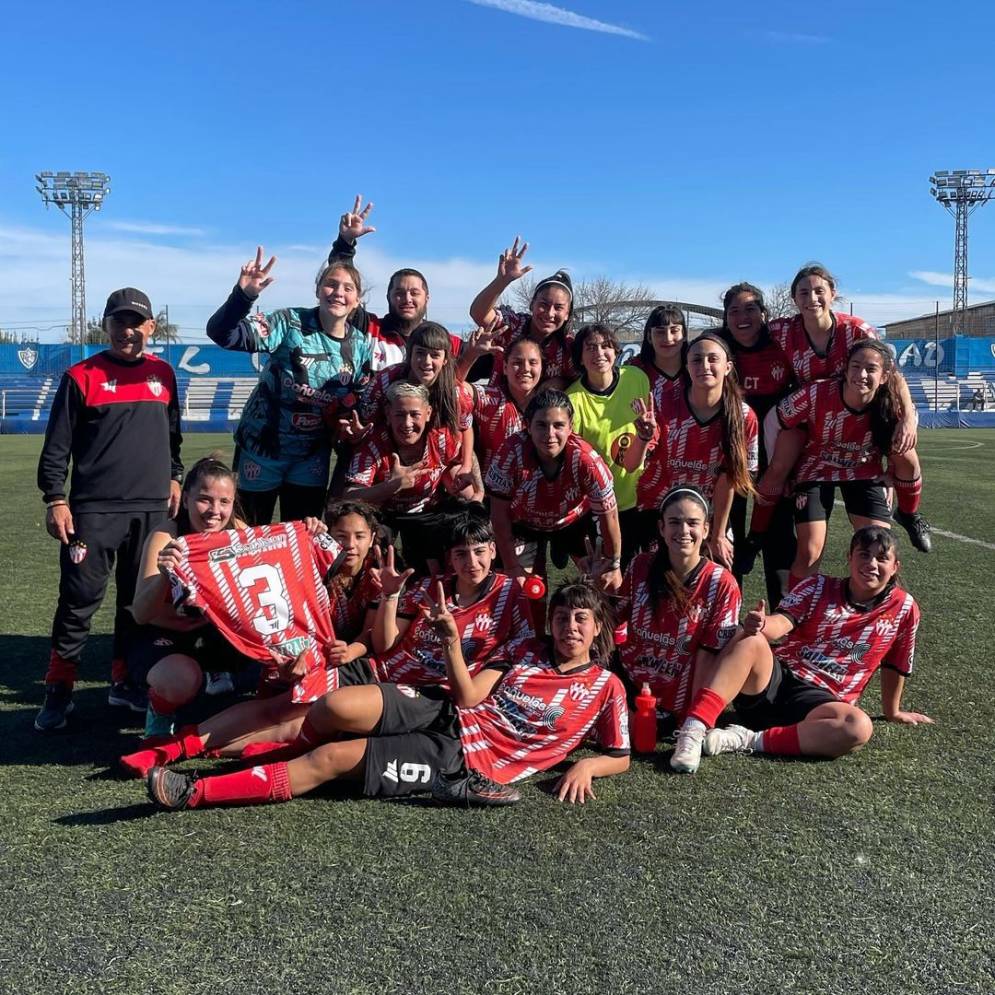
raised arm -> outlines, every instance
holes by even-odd
[[[211,340],[223,348],[250,352],[258,350],[258,339],[245,320],[260,293],[273,282],[274,278],[269,275],[276,261],[276,257],[272,256],[267,263],[263,264],[263,246],[258,246],[255,258],[242,266],[239,278],[227,300],[210,318],[207,325],[207,333]]]
[[[501,296],[509,285],[532,270],[532,265],[524,266],[522,260],[528,248],[528,242],[519,242],[517,235],[513,245],[499,256],[498,270],[494,279],[480,291],[470,306],[470,316],[477,325],[482,326],[493,320],[495,308]]]

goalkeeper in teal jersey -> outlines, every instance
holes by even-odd
[[[347,261],[337,260],[324,268],[316,281],[317,307],[286,308],[265,315],[249,313],[260,292],[270,284],[275,257],[264,264],[261,246],[253,260],[245,264],[228,299],[207,323],[208,336],[222,348],[269,354],[256,387],[246,405],[235,433],[238,494],[248,523],[253,525],[270,523],[278,496],[282,521],[322,515],[328,482],[329,464],[338,418],[352,409],[372,377],[373,344],[369,337],[348,323],[362,293],[360,273]]]

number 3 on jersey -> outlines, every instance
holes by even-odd
[[[287,629],[290,623],[290,609],[285,581],[280,567],[269,564],[257,564],[241,570],[236,577],[238,585],[252,597],[259,608],[258,612],[251,617],[251,625],[261,636],[273,636]]]

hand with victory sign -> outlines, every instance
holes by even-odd
[[[264,289],[270,285],[274,279],[269,274],[276,261],[276,257],[272,256],[267,263],[263,265],[263,248],[260,244],[257,248],[255,259],[248,262],[241,267],[238,285],[250,300],[256,299]]]
[[[362,207],[362,194],[357,194],[352,211],[348,211],[341,216],[339,227],[339,236],[347,242],[352,243],[363,236],[376,231],[376,227],[368,226],[366,222],[374,206],[372,202],[368,202],[365,207]]]
[[[532,265],[524,266],[522,260],[528,248],[528,243],[523,241],[519,248],[519,236],[516,237],[512,246],[504,251],[499,258],[498,271],[498,277],[509,284],[523,277],[533,269]]]

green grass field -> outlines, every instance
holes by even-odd
[[[995,551],[937,535],[930,557],[905,549],[903,575],[923,610],[916,674],[907,687],[906,703],[935,717],[935,727],[897,728],[880,723],[863,753],[830,764],[729,756],[706,760],[694,778],[669,774],[666,752],[635,760],[628,775],[597,784],[597,802],[566,809],[544,791],[551,777],[526,785],[520,806],[494,811],[441,810],[420,802],[389,804],[329,792],[281,806],[153,814],[141,784],[108,776],[108,765],[135,741],[138,729],[106,706],[110,612],[102,610],[87,648],[70,731],[47,738],[34,733],[57,585],[57,545],[46,535],[34,477],[40,437],[1,437],[0,458],[2,616],[0,686],[0,992],[8,993],[532,993],[995,993],[992,731],[995,719],[990,677]],[[995,544],[995,432],[924,432],[925,514],[940,528]],[[841,570],[847,528],[839,510],[826,569]],[[191,434],[184,451],[187,463],[227,439]],[[878,712],[876,680],[865,705]]]

